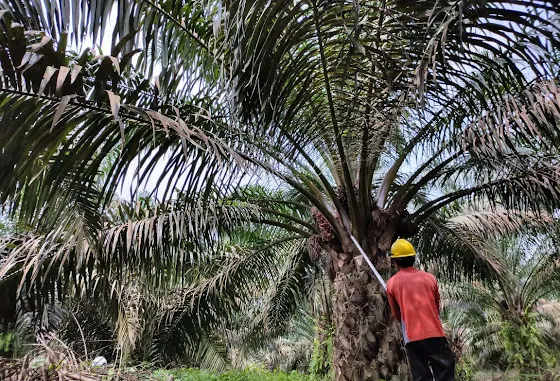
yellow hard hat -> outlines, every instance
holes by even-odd
[[[408,241],[404,239],[398,239],[391,245],[391,258],[399,258],[408,257],[416,255],[416,252],[412,244]]]

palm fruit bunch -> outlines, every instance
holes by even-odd
[[[320,231],[319,235],[323,241],[328,242],[332,241],[335,237],[335,233],[330,224],[323,214],[316,208],[312,208],[311,212],[315,222]]]

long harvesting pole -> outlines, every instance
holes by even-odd
[[[349,235],[355,245],[358,249],[363,257],[366,261],[385,291],[387,290],[387,287],[385,282],[371,261],[356,239],[353,235]]]

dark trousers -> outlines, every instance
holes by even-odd
[[[443,337],[438,337],[418,341],[414,341],[406,344],[406,350],[408,357],[410,369],[413,381],[454,381],[455,377],[455,357],[448,344],[447,340]]]

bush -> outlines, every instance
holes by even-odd
[[[543,370],[538,373],[531,374],[521,373],[514,371],[509,371],[505,372],[497,371],[493,372],[487,371],[486,372],[482,371],[476,372],[474,377],[474,381],[560,381],[560,371],[556,369],[550,369],[548,370]]]
[[[537,327],[534,314],[527,314],[524,322],[522,324],[509,322],[504,322],[499,334],[505,348],[505,355],[510,368],[515,369],[528,374],[536,373],[541,374],[538,370],[554,368],[555,363],[555,359],[552,352],[543,339]]]
[[[456,381],[474,381],[474,369],[472,359],[464,357],[457,363],[456,370]]]

